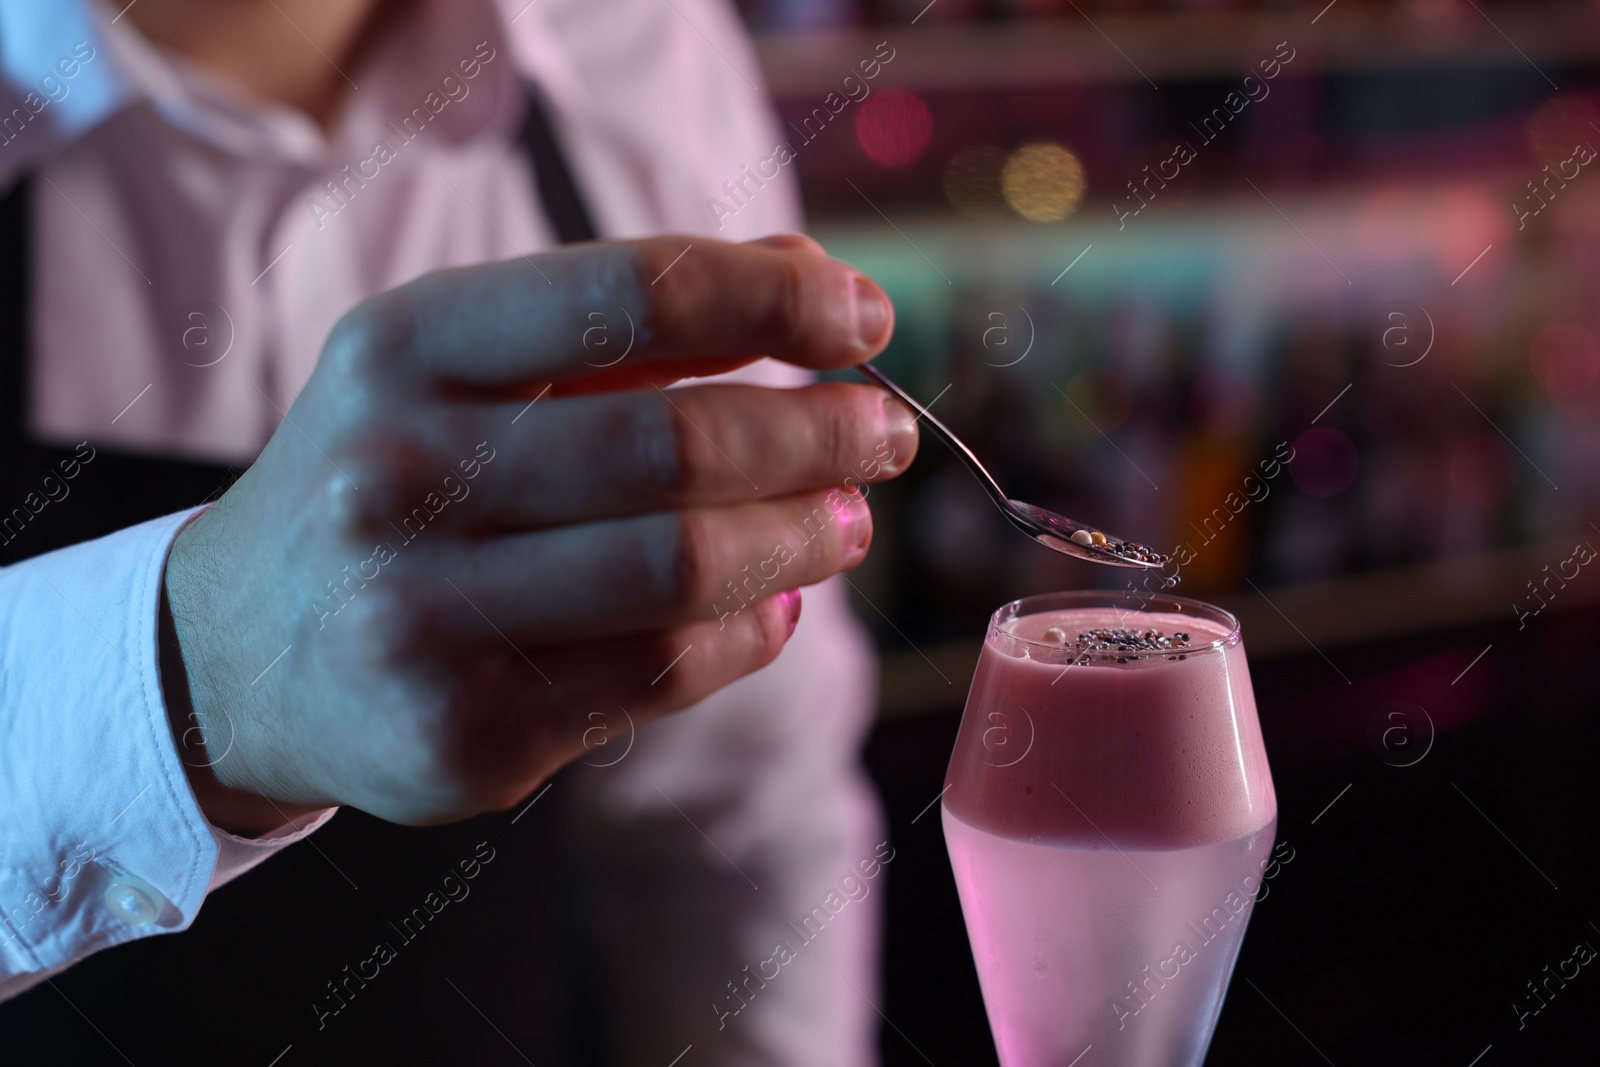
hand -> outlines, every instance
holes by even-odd
[[[849,366],[880,352],[892,329],[892,308],[876,284],[793,235],[738,246],[703,239],[668,238],[571,246],[528,258],[436,273],[372,298],[346,315],[328,337],[315,372],[252,468],[175,539],[164,581],[170,613],[164,680],[181,752],[208,818],[235,832],[264,831],[315,808],[348,804],[397,823],[430,824],[509,807],[582,751],[589,712],[625,709],[640,724],[692,704],[777,657],[800,614],[799,589],[859,564],[871,538],[871,517],[855,485],[889,479],[908,467],[918,442],[912,414],[874,386],[835,383],[785,390],[716,383],[662,391],[675,378],[719,373],[767,355],[813,369]],[[607,315],[610,346],[594,347],[592,311]],[[612,367],[624,340],[623,312],[636,329],[632,349]]]

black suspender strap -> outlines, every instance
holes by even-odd
[[[528,87],[528,116],[519,139],[532,167],[535,183],[545,212],[562,244],[594,239],[598,236],[589,211],[573,175],[537,89]]]
[[[25,174],[0,200],[0,464],[0,489],[9,490],[18,449],[25,433],[27,405],[25,369],[20,354],[31,350],[30,325],[31,292],[28,265],[31,261],[29,215],[33,180]],[[10,507],[10,496],[0,499],[0,507]]]

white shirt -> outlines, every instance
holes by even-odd
[[[798,199],[791,175],[769,182],[720,228],[707,200],[782,139],[754,84],[758,65],[731,12],[715,0],[433,0],[362,67],[343,72],[356,86],[331,134],[291,109],[253,99],[139,35],[130,20],[83,0],[0,0],[0,192],[29,171],[35,175],[31,429],[36,438],[226,461],[253,458],[307,379],[333,321],[361,299],[430,270],[537,251],[554,244],[515,136],[523,119],[525,80],[538,84],[602,235],[618,238],[675,230],[738,240],[798,228]],[[190,925],[208,892],[321,824],[327,811],[250,842],[210,827],[189,791],[163,704],[155,648],[161,568],[186,512],[0,570],[0,997],[13,994],[96,950]],[[583,841],[619,854],[650,847],[651,885],[618,887],[616,944],[638,946],[659,936],[664,908],[692,906],[695,885],[726,859],[762,871],[762,889],[740,908],[719,900],[751,965],[886,835],[855,755],[871,714],[872,670],[860,629],[835,581],[806,591],[802,622],[780,661],[683,714],[641,730],[626,761],[573,787],[590,791]],[[724,1060],[843,1065],[872,1062],[875,906],[852,906],[764,998],[725,1023]],[[726,995],[726,960],[698,964],[691,944],[654,958],[629,957],[639,1033],[667,1034]],[[669,803],[705,814],[679,837],[636,831]],[[735,376],[769,384],[800,384],[803,371],[766,361]],[[726,855],[707,855],[702,830]]]

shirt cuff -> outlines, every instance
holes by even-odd
[[[198,507],[0,569],[0,735],[7,739],[0,756],[0,945],[0,998],[104,948],[190,926],[208,892],[321,826],[333,810],[311,813],[255,840],[238,838],[209,824],[189,786],[165,706],[159,669],[158,616],[165,563],[173,540]]]
[[[304,839],[331,819],[338,808],[327,808],[301,816],[268,833],[256,838],[241,837],[210,824],[211,831],[218,848],[217,858],[208,889],[214,890],[253,868],[283,848]]]

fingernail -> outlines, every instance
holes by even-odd
[[[863,497],[856,496],[851,498],[848,508],[848,533],[851,543],[858,552],[864,552],[871,542],[873,526],[870,508]]]
[[[786,640],[793,635],[800,617],[802,608],[802,597],[800,588],[794,588],[777,594],[777,598],[782,604],[789,618]]]
[[[893,468],[905,466],[904,461],[901,457],[908,454],[916,447],[918,434],[915,415],[910,408],[885,391],[883,395],[883,421],[885,438],[890,448],[890,457],[882,459],[882,466]]]
[[[858,273],[852,277],[852,295],[855,311],[858,338],[866,348],[875,349],[885,340],[892,320],[892,308],[886,295],[877,285],[864,275]]]

